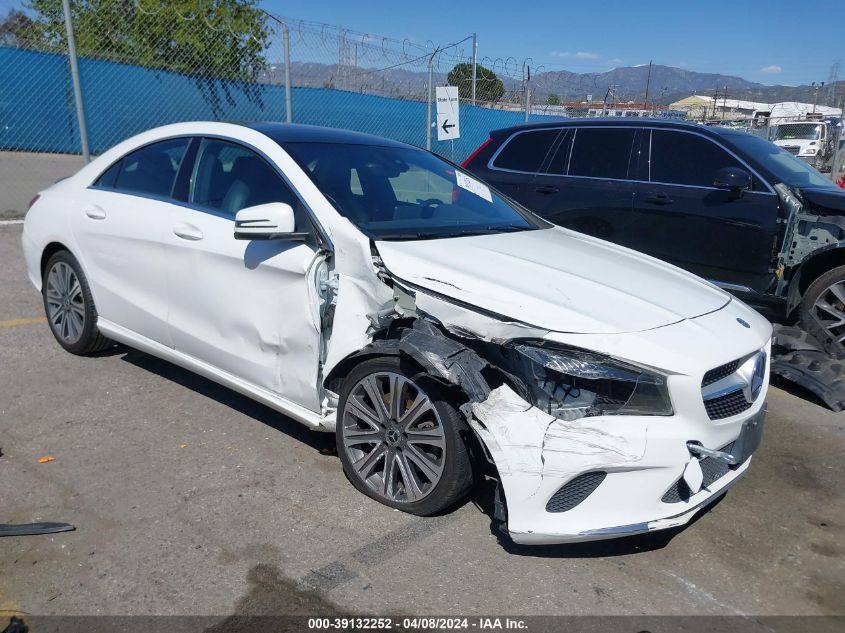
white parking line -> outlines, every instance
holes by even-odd
[[[14,225],[23,224],[24,220],[22,219],[19,219],[15,220],[0,220],[0,226],[5,225]]]

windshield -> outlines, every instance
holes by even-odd
[[[831,180],[827,179],[814,168],[782,148],[751,134],[743,134],[730,137],[733,144],[774,175],[777,180],[791,187],[835,187]]]
[[[774,140],[817,140],[821,138],[821,125],[817,124],[809,124],[803,123],[801,124],[785,124],[776,126]]]
[[[545,228],[545,224],[527,212],[518,208],[478,180],[428,152],[412,148],[348,144],[295,142],[283,144],[285,148],[341,213],[372,238],[385,240],[426,239]]]

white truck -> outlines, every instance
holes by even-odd
[[[821,171],[829,171],[834,151],[834,137],[836,130],[831,123],[824,121],[798,121],[794,122],[771,123],[769,127],[769,140]]]

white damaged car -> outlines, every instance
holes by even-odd
[[[746,471],[761,437],[769,372],[771,325],[754,311],[716,287],[677,268],[619,246],[548,224],[444,160],[406,144],[343,131],[283,124],[238,125],[200,122],[170,125],[138,135],[109,150],[73,176],[40,193],[26,217],[22,240],[29,276],[42,295],[50,326],[60,346],[77,355],[98,351],[116,341],[167,360],[260,401],[315,430],[335,431],[342,466],[356,489],[386,505],[424,516],[448,509],[467,494],[478,471],[493,463],[503,491],[499,511],[514,542],[552,543],[615,537],[681,525],[734,484]]]

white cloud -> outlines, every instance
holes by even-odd
[[[770,74],[776,74],[782,72],[781,66],[772,64],[774,65],[769,65],[764,67],[760,69],[760,72]]]
[[[570,57],[570,52],[553,51],[549,54],[553,57]]]
[[[623,61],[622,59],[617,57],[618,58],[613,58],[606,61],[610,65],[618,65],[622,63]]]
[[[591,59],[600,59],[601,55],[595,53],[589,52],[579,51],[575,53],[575,58],[584,60]]]

